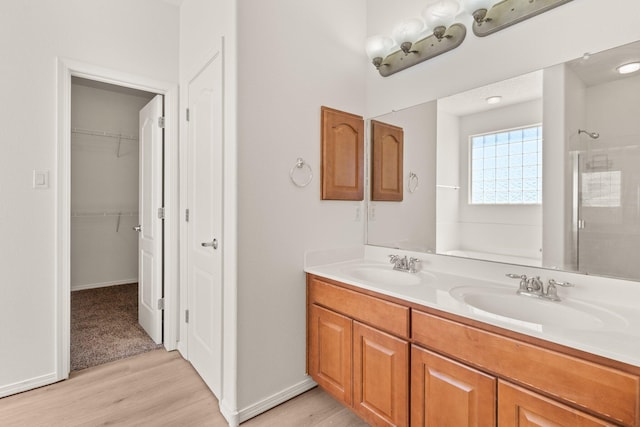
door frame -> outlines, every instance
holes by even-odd
[[[144,77],[65,58],[58,57],[57,62],[57,152],[56,237],[56,322],[55,327],[56,359],[55,366],[57,381],[69,378],[70,366],[70,249],[71,143],[71,76],[78,77],[159,94],[164,96],[165,123],[164,190],[165,219],[164,226],[164,263],[163,267],[165,308],[164,313],[164,345],[167,350],[176,350],[178,338],[178,263],[179,259],[178,246],[179,217],[178,174],[178,84],[155,80]]]

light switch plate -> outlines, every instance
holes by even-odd
[[[49,170],[43,170],[45,171],[33,170],[33,189],[49,189]]]

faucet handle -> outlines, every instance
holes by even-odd
[[[559,282],[554,279],[549,279],[549,285],[555,286],[568,287],[574,287],[575,285],[571,283],[567,282]]]
[[[551,279],[547,288],[546,292],[543,296],[547,299],[551,300],[552,301],[561,301],[557,293],[557,289],[554,283],[558,283]]]
[[[411,257],[409,260],[408,266],[409,268],[409,272],[414,273],[415,273],[418,271],[417,266],[421,261],[421,260],[417,258]]]
[[[525,274],[521,274],[521,275],[510,273],[508,273],[504,276],[514,279],[518,279],[520,280],[519,287],[519,292],[522,291],[527,291],[528,286],[527,282],[528,278]]]
[[[399,255],[395,254],[391,254],[389,255],[388,255],[390,264],[391,263],[394,264],[399,260]]]

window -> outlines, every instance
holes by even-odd
[[[478,135],[470,136],[470,152],[471,174],[470,198],[471,204],[541,204],[542,182],[542,125],[526,127]]]

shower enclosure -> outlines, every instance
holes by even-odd
[[[600,146],[596,149],[571,152],[574,168],[573,174],[574,206],[572,216],[572,222],[577,270],[589,274],[628,278],[640,281],[640,263],[638,257],[640,253],[640,167],[640,133],[633,138],[637,143],[616,145],[610,148]]]

